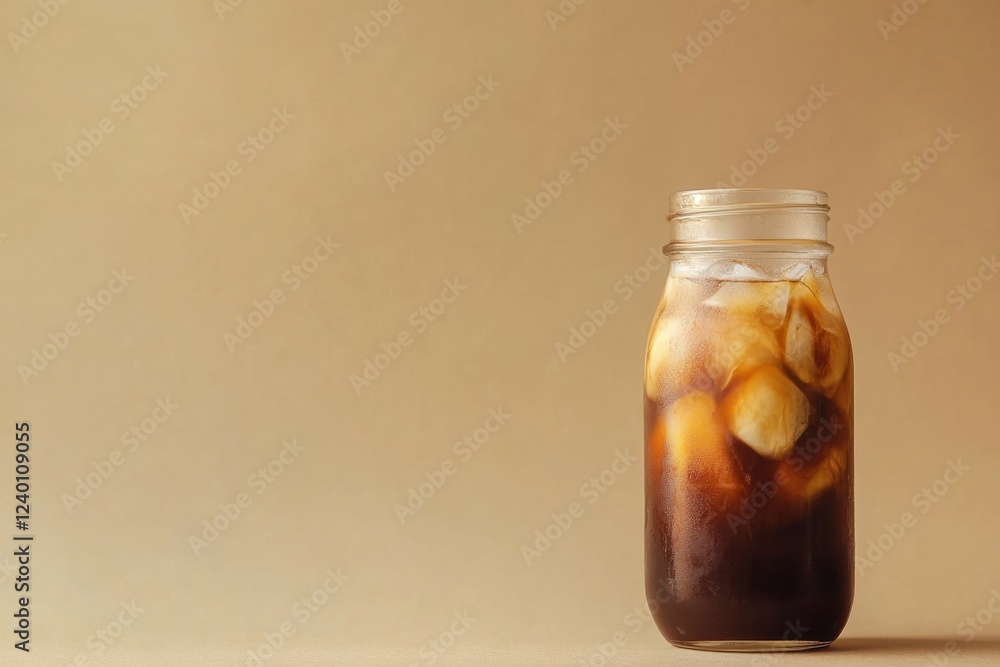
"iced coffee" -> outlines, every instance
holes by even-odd
[[[675,646],[728,650],[790,650],[823,646],[834,640],[846,624],[853,598],[853,363],[849,337],[829,280],[824,250],[801,240],[799,245],[770,240],[722,244],[719,250],[673,248],[665,291],[649,337],[645,377],[646,559],[648,592],[659,597],[654,616],[662,632]]]

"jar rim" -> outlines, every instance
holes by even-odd
[[[667,221],[694,214],[724,214],[777,208],[796,209],[805,212],[825,213],[829,211],[827,192],[811,189],[779,188],[775,189],[761,188],[729,188],[727,189],[699,189],[678,191],[670,194]]]
[[[713,255],[723,258],[733,257],[748,258],[771,258],[782,256],[817,259],[824,259],[833,252],[834,248],[829,242],[801,239],[773,239],[769,240],[719,240],[704,242],[671,243],[663,246],[661,250],[666,257],[703,256]]]

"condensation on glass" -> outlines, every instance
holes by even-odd
[[[853,357],[847,329],[831,285],[826,261],[833,248],[827,243],[828,197],[817,190],[691,190],[674,194],[670,201],[667,281],[648,339],[645,378],[646,567],[648,604],[660,630],[673,645],[689,648],[744,651],[798,650],[826,646],[838,637],[849,617],[854,589],[853,405]]]

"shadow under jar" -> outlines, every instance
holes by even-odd
[[[668,277],[648,340],[645,380],[645,550],[647,601],[661,633],[676,647],[729,651],[775,651],[820,648],[836,640],[847,622],[854,594],[853,361],[850,340],[827,272],[827,198],[824,192],[804,190],[701,190],[676,193],[671,199]]]

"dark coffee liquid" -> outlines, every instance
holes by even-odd
[[[737,493],[719,488],[709,476],[689,473],[681,478],[655,446],[646,448],[646,552],[647,596],[656,624],[667,639],[676,643],[712,641],[796,641],[833,642],[847,622],[853,598],[854,524],[851,476],[853,469],[850,424],[830,401],[813,396],[814,414],[792,453],[779,462],[763,457],[736,439],[730,445],[746,488]],[[830,455],[843,457],[838,478],[828,485],[809,481],[821,475]],[[656,422],[663,419],[660,406],[647,398],[647,443],[657,442]]]

